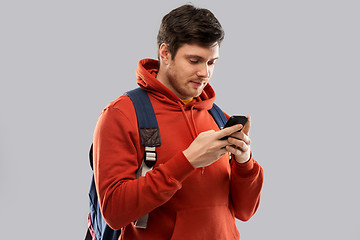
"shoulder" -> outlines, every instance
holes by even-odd
[[[110,102],[104,109],[104,111],[107,111],[118,112],[126,116],[136,115],[135,114],[135,109],[133,104],[130,98],[125,94]]]
[[[134,107],[132,102],[130,98],[125,94],[110,102],[106,107],[105,107],[100,115],[99,120],[104,120],[107,122],[111,121],[118,122],[128,122],[137,124],[136,123],[136,115]]]
[[[125,94],[110,102],[105,108],[106,109],[117,109],[123,111],[124,109],[133,108],[133,105],[131,99]]]

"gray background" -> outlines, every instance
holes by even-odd
[[[273,239],[360,239],[359,148],[359,67],[360,61],[359,2],[346,0],[258,1],[200,1],[192,1],[197,6],[208,8],[214,12],[224,27],[226,35],[211,83],[217,92],[217,102],[228,114],[252,114],[252,136],[254,156],[265,169],[265,180],[260,209],[248,223],[236,222],[244,240]],[[187,1],[129,1],[125,4],[120,1],[9,1],[0,2],[0,77],[1,81],[0,94],[0,231],[3,239],[82,239],[85,233],[88,208],[87,195],[91,173],[87,156],[97,118],[104,106],[127,90],[136,87],[135,72],[138,60],[149,57],[156,58],[156,35],[162,16]]]

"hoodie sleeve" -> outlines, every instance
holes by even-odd
[[[230,181],[232,203],[233,203],[236,218],[245,221],[249,220],[255,213],[259,205],[260,201],[260,194],[263,182],[264,175],[262,167],[251,157],[248,162],[241,164],[237,163],[234,159],[231,162],[231,183]]]
[[[181,152],[175,155],[164,164],[158,166],[147,173],[145,177],[136,178],[136,172],[141,164],[144,150],[139,137],[135,111],[130,99],[124,98],[122,101],[128,104],[121,104],[121,109],[111,106],[107,107],[102,113],[99,118],[95,129],[93,142],[94,146],[94,169],[95,181],[101,210],[105,221],[114,229],[118,229],[125,226],[139,218],[145,215],[166,202],[182,187],[182,182],[194,169]]]

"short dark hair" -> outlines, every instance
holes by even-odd
[[[186,4],[173,10],[163,17],[158,34],[157,39],[158,49],[160,48],[161,44],[166,43],[169,47],[172,58],[173,59],[181,46],[185,44],[198,44],[201,46],[207,47],[215,45],[217,43],[220,47],[220,44],[224,38],[224,31],[220,23],[211,11],[207,9],[197,8],[190,4]]]

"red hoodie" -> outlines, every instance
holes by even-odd
[[[144,148],[141,144],[134,107],[128,96],[123,95],[108,105],[100,115],[94,134],[94,170],[100,205],[106,222],[114,229],[122,228],[122,233],[120,239],[131,240],[138,239],[155,240],[166,240],[173,239],[188,240],[195,239],[218,240],[239,239],[240,236],[235,224],[235,217],[241,220],[246,221],[252,217],[258,207],[263,179],[263,172],[261,166],[252,158],[244,164],[239,164],[233,160],[229,165],[229,158],[227,154],[217,161],[204,169],[194,169],[182,152],[189,146],[199,133],[213,129],[220,130],[208,111],[212,106],[216,96],[210,85],[206,86],[202,94],[186,105],[173,93],[156,79],[158,68],[158,60],[144,59],[139,62],[137,72],[137,81],[141,88],[149,92],[150,98],[156,114],[161,136],[161,146],[157,148],[157,162],[153,170],[147,173],[145,177],[136,178],[136,172],[143,160],[144,154]],[[135,228],[133,222],[150,212],[147,228],[142,229]]]

